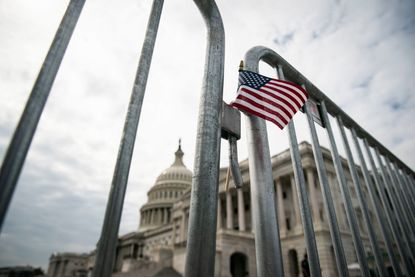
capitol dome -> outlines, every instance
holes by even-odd
[[[148,200],[146,204],[141,207],[140,212],[141,216],[140,220],[139,231],[143,231],[155,228],[168,223],[171,221],[171,209],[173,205],[183,194],[187,190],[191,187],[192,177],[192,172],[187,168],[183,162],[183,158],[184,154],[181,148],[181,143],[179,139],[179,145],[177,150],[175,153],[175,158],[173,164],[162,172],[157,178],[155,183],[148,192]]]

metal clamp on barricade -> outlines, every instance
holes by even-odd
[[[236,189],[242,188],[243,184],[243,181],[238,161],[237,146],[237,142],[240,138],[241,130],[241,116],[239,111],[222,102],[222,116],[221,137],[229,141],[229,165],[227,181],[226,183],[228,184],[230,171],[232,175]]]

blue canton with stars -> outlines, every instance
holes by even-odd
[[[241,71],[239,75],[239,84],[238,88],[243,85],[245,85],[257,90],[264,86],[267,83],[273,79],[258,74],[250,71]]]

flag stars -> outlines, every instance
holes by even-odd
[[[272,79],[262,76],[258,76],[258,74],[248,71],[242,71],[240,74],[239,83],[240,87],[242,85],[247,85],[251,87],[258,88],[262,87],[263,86]]]

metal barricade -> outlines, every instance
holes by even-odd
[[[280,79],[289,80],[305,87],[311,99],[320,109],[321,120],[329,139],[332,158],[362,276],[370,276],[369,268],[346,177],[330,121],[330,115],[336,118],[346,155],[349,169],[372,249],[379,276],[386,276],[385,261],[370,218],[368,206],[364,198],[363,188],[366,184],[391,265],[396,276],[415,276],[415,203],[414,172],[361,127],[333,102],[278,54],[270,49],[259,46],[248,51],[245,57],[246,70],[257,72],[259,61],[263,61],[275,68]],[[222,97],[224,69],[224,29],[218,8],[213,0],[194,0],[206,22],[208,33],[208,42],[202,94],[199,112],[193,182],[192,187],[185,271],[185,276],[213,276],[215,264],[220,145],[222,122]],[[149,71],[164,0],[154,0],[126,118],[97,252],[93,276],[111,277],[116,250],[119,227],[134,145]],[[253,214],[257,273],[259,277],[284,276],[283,257],[277,217],[276,202],[269,147],[265,121],[257,117],[247,116],[246,124],[249,159],[252,210]],[[0,231],[23,164],[42,111],[85,0],[71,0],[36,82],[7,152],[0,173]],[[329,219],[329,228],[339,276],[349,276],[346,258],[318,136],[308,101],[303,108],[310,130],[314,158],[322,191],[324,207]],[[294,123],[292,120],[288,125],[290,151],[301,218],[309,260],[311,276],[321,276],[319,257],[311,213]],[[238,186],[242,186],[242,179],[238,171],[236,143],[240,133],[229,130],[226,137],[229,141],[232,172]],[[345,129],[350,130],[360,165],[356,165]],[[358,170],[363,173],[364,185],[359,179]],[[363,144],[367,158],[363,154],[360,140]]]
[[[396,276],[402,276],[402,271],[409,276],[414,275],[413,260],[413,244],[414,240],[413,219],[414,203],[412,198],[407,196],[413,194],[413,180],[414,172],[369,134],[317,88],[279,55],[270,49],[259,46],[248,51],[245,58],[248,70],[257,72],[258,62],[262,60],[277,69],[279,78],[294,82],[306,88],[312,101],[319,106],[322,124],[326,130],[331,148],[331,153],[354,245],[362,276],[370,276],[367,259],[344,171],[331,126],[329,113],[336,118],[345,150],[352,180],[368,234],[379,276],[387,276],[384,259],[369,214],[369,210],[364,198],[363,188],[358,176],[356,165],[347,138],[345,127],[351,131],[365,180],[391,264]],[[275,227],[274,217],[267,214],[268,218],[264,220],[264,215],[255,211],[256,201],[263,201],[267,195],[255,193],[256,187],[268,188],[271,182],[263,177],[270,175],[269,161],[260,161],[259,157],[269,157],[268,143],[264,120],[251,116],[247,116],[247,125],[252,198],[254,212],[257,217],[255,223],[255,233],[258,276],[280,275],[283,269],[279,262],[280,249],[262,245],[261,240],[280,246],[280,241],[273,242],[275,238],[264,239],[261,235],[270,233]],[[303,108],[307,118],[312,140],[313,153],[322,190],[325,209],[328,215],[330,232],[339,276],[349,276],[344,248],[343,247],[320,145],[308,102]],[[307,195],[293,120],[288,125],[290,148],[301,214],[310,266],[311,276],[320,276],[319,262]],[[261,266],[264,257],[273,257],[276,268],[266,272]],[[359,138],[363,139],[372,170],[367,169],[366,161],[360,149]],[[378,166],[373,161],[370,147],[375,148]],[[399,258],[395,253],[395,244],[399,252]],[[256,179],[259,174],[263,174],[262,179]],[[403,269],[399,263],[400,258],[403,262]],[[372,181],[373,176],[376,184],[376,189]],[[382,175],[382,181],[379,176],[379,171]],[[384,157],[385,165],[380,157]],[[382,202],[379,202],[378,193]],[[272,205],[266,201],[266,205]],[[279,235],[277,230],[274,234]]]
[[[207,24],[209,44],[207,51],[204,87],[201,99],[198,126],[192,197],[192,211],[190,215],[190,226],[188,242],[188,256],[186,270],[188,276],[212,276],[214,266],[217,196],[218,190],[222,100],[224,53],[224,32],[221,18],[216,3],[212,0],[195,0]],[[116,251],[119,227],[134,145],[153,51],[164,0],[154,0],[150,16],[127,114],[112,182],[100,239],[98,245],[97,253],[93,276],[105,277],[111,275]],[[0,173],[0,230],[16,185],[19,175],[44,106],[68,44],[85,1],[86,0],[71,0],[42,68],[6,154]],[[230,138],[231,154],[231,160],[234,161],[236,148],[234,140]],[[199,235],[201,227],[207,234],[202,240]]]

